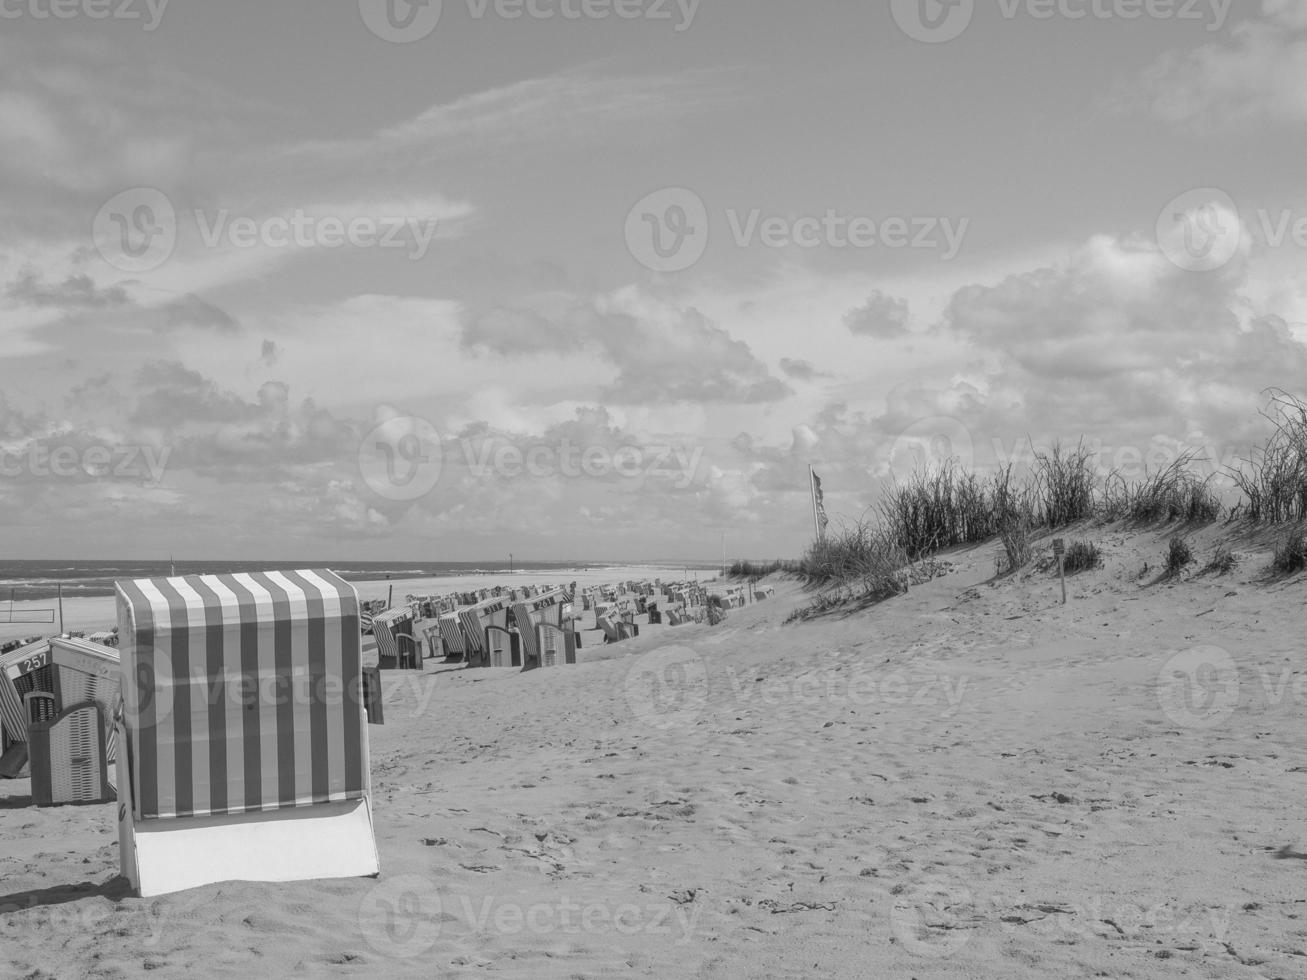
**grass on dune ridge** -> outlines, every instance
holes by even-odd
[[[1230,481],[1241,499],[1231,507],[1224,507],[1211,477],[1195,473],[1196,453],[1186,452],[1160,471],[1131,482],[1115,470],[1099,480],[1095,466],[1096,455],[1081,442],[1071,449],[1060,444],[1035,455],[1028,473],[1018,474],[1011,463],[987,475],[963,469],[955,460],[919,473],[886,491],[872,519],[863,519],[810,546],[801,559],[734,563],[729,575],[754,578],[777,572],[796,575],[811,587],[827,591],[807,613],[852,600],[872,600],[900,593],[914,577],[931,574],[932,558],[947,549],[999,539],[1004,546],[999,571],[1012,574],[1033,559],[1032,540],[1040,534],[1082,521],[1121,522],[1141,526],[1168,524],[1196,527],[1221,520],[1291,526],[1273,565],[1285,573],[1307,568],[1307,541],[1301,526],[1307,523],[1307,402],[1274,388],[1264,415],[1274,428],[1266,443],[1229,470]],[[1082,550],[1071,556],[1076,569],[1095,567],[1101,560],[1091,544],[1074,542]],[[1166,561],[1173,572],[1193,559],[1176,551]]]

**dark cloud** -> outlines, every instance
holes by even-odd
[[[188,294],[181,299],[168,304],[163,309],[166,327],[171,328],[193,327],[213,330],[220,333],[233,334],[239,332],[239,323],[225,311],[193,294]]]
[[[863,305],[846,313],[844,319],[845,326],[855,335],[886,339],[902,336],[908,333],[909,306],[906,301],[875,290]]]
[[[57,284],[46,284],[33,272],[21,277],[7,287],[6,294],[10,299],[28,306],[69,310],[100,309],[127,305],[130,301],[125,289],[120,285],[103,288],[97,287],[91,278],[85,275],[71,276]]]
[[[611,404],[645,404],[680,401],[747,404],[777,401],[793,393],[783,381],[772,376],[746,343],[736,339],[695,309],[630,312],[629,304],[605,296],[589,302],[574,303],[549,316],[536,310],[499,308],[464,320],[463,341],[464,347],[510,357],[566,352],[593,353],[617,368],[611,383],[602,389],[602,399]]]

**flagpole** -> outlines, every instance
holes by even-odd
[[[814,524],[815,541],[820,542],[821,536],[817,507],[816,489],[814,471],[812,465],[809,463],[810,489],[810,494],[812,503]]]

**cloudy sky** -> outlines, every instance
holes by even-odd
[[[834,522],[866,514],[885,482],[946,451],[983,467],[1081,434],[1126,470],[1193,444],[1219,464],[1247,450],[1268,386],[1300,387],[1307,374],[1307,154],[1307,4],[1296,0],[879,0],[427,0],[278,0],[3,0],[0,16],[0,547],[17,557],[496,559],[714,558],[721,552],[759,557],[798,554],[811,537],[807,466],[821,473]]]

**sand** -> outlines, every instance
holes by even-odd
[[[1107,567],[1073,577],[1066,607],[1048,573],[995,582],[992,545],[948,555],[951,571],[875,608],[786,626],[782,620],[807,599],[794,583],[777,582],[773,599],[732,612],[724,625],[649,629],[627,644],[583,648],[584,664],[546,672],[474,671],[432,663],[423,674],[385,674],[386,725],[370,728],[380,878],[272,885],[227,882],[152,901],[125,897],[119,883],[112,806],[39,810],[27,806],[25,781],[0,782],[0,907],[0,963],[3,977],[287,977],[294,976],[715,977],[1298,977],[1307,975],[1304,806],[1307,790],[1304,581],[1260,581],[1260,556],[1230,576],[1156,580],[1162,536],[1101,532]]]

